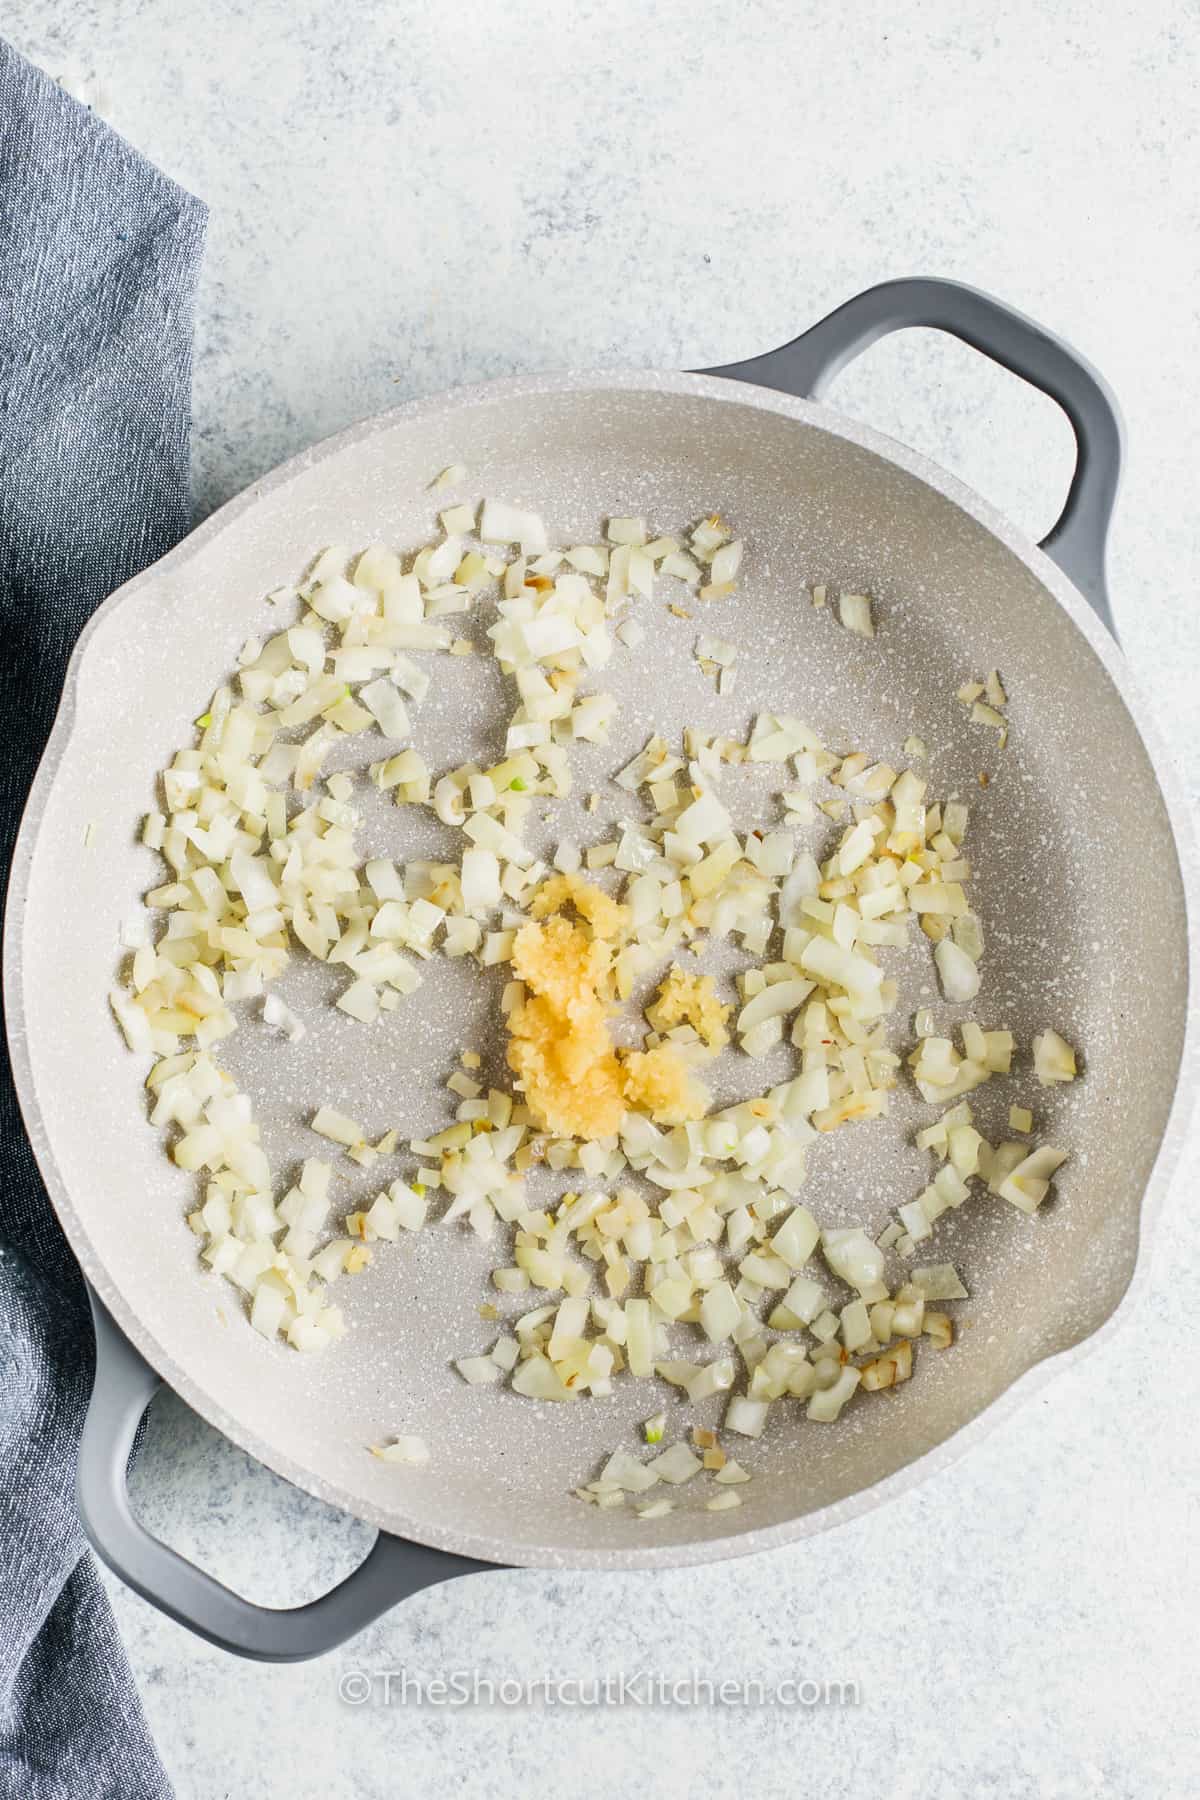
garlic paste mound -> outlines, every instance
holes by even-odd
[[[542,885],[530,906],[531,920],[517,934],[513,947],[513,971],[526,987],[526,998],[509,1014],[508,1064],[524,1088],[526,1101],[539,1127],[558,1136],[594,1140],[615,1134],[629,1108],[647,1113],[658,1124],[675,1125],[704,1116],[710,1098],[680,1054],[666,1044],[620,1056],[612,1039],[613,995],[613,944],[627,927],[628,912],[600,889],[577,877],[555,876]],[[561,910],[569,905],[577,916],[569,920]]]

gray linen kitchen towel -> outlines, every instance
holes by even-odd
[[[53,718],[70,650],[89,615],[112,590],[163,553],[187,531],[192,309],[206,210],[7,45],[0,41],[0,651],[5,743],[0,759],[0,888],[6,885],[20,812]],[[91,1378],[93,1341],[81,1278],[47,1200],[20,1121],[6,1051],[0,1051],[0,1796],[36,1800],[158,1800],[170,1789],[149,1735],[107,1600],[79,1526],[73,1501],[76,1448]]]

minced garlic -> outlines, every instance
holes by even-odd
[[[552,875],[537,890],[529,909],[532,919],[540,920],[561,912],[569,903],[579,916],[590,925],[595,936],[600,939],[611,939],[623,931],[628,922],[628,910],[610,897],[605,891],[575,874]]]
[[[654,1001],[646,1010],[646,1018],[656,1030],[665,1031],[680,1023],[690,1024],[710,1051],[718,1051],[730,1041],[725,1023],[732,1008],[717,999],[715,985],[712,976],[691,974],[674,964],[660,987]]]
[[[628,1107],[647,1112],[656,1123],[673,1125],[704,1116],[709,1098],[677,1051],[667,1044],[619,1058],[609,1027],[613,1009],[612,938],[627,926],[627,910],[577,875],[555,875],[541,886],[530,905],[532,920],[515,935],[512,958],[514,973],[526,986],[526,999],[509,1014],[508,1063],[524,1087],[526,1102],[538,1126],[559,1136],[591,1140],[615,1134]],[[569,904],[579,917],[575,923],[562,915]]]
[[[646,1052],[630,1052],[626,1057],[623,1069],[626,1104],[629,1108],[649,1114],[656,1124],[674,1126],[702,1118],[708,1110],[709,1095],[677,1052],[667,1044],[661,1044]]]
[[[528,997],[509,1014],[508,1064],[523,1084],[527,1103],[537,1124],[556,1135],[592,1139],[616,1133],[625,1107],[622,1074],[608,1028],[612,950],[602,939],[588,937],[583,926],[558,916],[522,927],[514,940],[512,961],[515,973],[525,983]]]

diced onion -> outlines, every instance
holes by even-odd
[[[417,1435],[397,1436],[390,1444],[371,1447],[371,1453],[380,1460],[388,1463],[411,1467],[424,1467],[430,1462],[430,1451],[424,1439]]]
[[[653,536],[643,517],[609,516],[601,542],[552,549],[540,514],[502,501],[455,500],[421,549],[329,547],[254,633],[168,768],[140,836],[166,867],[143,912],[120,928],[127,959],[110,1005],[130,1048],[149,1059],[150,1115],[202,1192],[187,1219],[204,1265],[244,1294],[251,1329],[308,1355],[334,1345],[346,1326],[327,1289],[349,1294],[374,1255],[397,1256],[430,1215],[499,1249],[491,1289],[539,1301],[480,1352],[453,1363],[461,1380],[542,1402],[611,1397],[624,1379],[660,1379],[691,1407],[724,1397],[724,1431],[756,1439],[775,1405],[832,1424],[858,1389],[874,1394],[911,1379],[914,1344],[951,1345],[953,1322],[928,1304],[967,1297],[954,1264],[927,1262],[891,1291],[885,1273],[984,1188],[1029,1215],[1045,1201],[1066,1154],[1048,1145],[985,1140],[963,1096],[1012,1068],[1020,1047],[1007,1029],[938,1021],[919,1005],[911,1048],[896,1041],[905,945],[929,941],[944,1000],[962,1006],[980,995],[986,964],[963,801],[936,799],[924,774],[886,762],[887,745],[828,747],[800,717],[760,710],[745,741],[689,726],[675,744],[655,734],[613,777],[621,799],[599,841],[535,841],[583,764],[589,816],[600,810],[598,749],[620,728],[619,694],[597,688],[599,673],[645,642],[658,574],[692,583],[702,604],[729,600],[743,572],[743,542],[715,512],[678,537]],[[484,1072],[478,1051],[455,1050],[443,1075],[451,1123],[403,1146],[396,1127],[320,1106],[310,1124],[371,1179],[365,1196],[333,1181],[334,1162],[308,1158],[293,1186],[277,1187],[250,1099],[224,1070],[220,1046],[249,1008],[294,1044],[306,1028],[275,988],[297,947],[330,966],[329,1002],[379,1038],[380,1097],[403,1111],[387,1071],[395,1045],[419,1041],[390,1019],[438,957],[494,968],[512,1066]],[[934,1171],[889,1224],[826,1229],[799,1203],[810,1147],[835,1130],[880,1119],[898,1082],[908,1080],[940,1113],[915,1134]],[[501,726],[456,767],[409,742],[433,678],[409,653],[490,654],[513,696]],[[749,1479],[708,1428],[645,1461],[619,1450],[577,1494],[603,1510],[710,1472],[726,1491]],[[398,862],[356,845],[367,786],[372,804],[417,808],[430,840]],[[739,1056],[787,1061],[779,1080],[714,1113],[704,1066],[732,1040]],[[675,958],[710,943],[740,957],[735,1006]],[[738,764],[765,765],[772,819],[736,815],[725,776]],[[1050,1029],[1033,1040],[1033,1068],[1042,1086],[1077,1079],[1076,1051]],[[972,717],[1007,734],[1007,694],[996,670],[959,690]],[[735,643],[702,631],[693,652],[724,696],[743,659]],[[847,632],[874,637],[871,600],[848,592],[836,608]],[[409,1436],[372,1448],[382,1462],[427,1463],[426,1441]],[[802,1272],[819,1247],[846,1297]],[[617,1029],[620,1003],[641,1007],[645,1039]],[[701,1488],[691,1505],[723,1510],[740,1495]],[[676,1504],[660,1495],[629,1509],[652,1520]],[[466,478],[453,464],[433,482],[439,491]],[[1033,1116],[1014,1106],[1009,1129],[1026,1134]],[[665,1414],[644,1435],[661,1445]]]
[[[974,999],[980,990],[981,978],[978,966],[953,939],[946,937],[935,946],[934,955],[946,999],[963,1004]]]

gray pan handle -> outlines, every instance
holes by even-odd
[[[791,343],[746,361],[704,371],[816,399],[822,396],[839,372],[854,358],[888,333],[917,326],[948,332],[1030,383],[1058,403],[1073,427],[1078,452],[1075,471],[1061,516],[1040,546],[1057,563],[1115,637],[1106,579],[1106,545],[1120,474],[1123,432],[1116,400],[1102,377],[1069,345],[1021,313],[981,291],[956,282],[930,278],[908,278],[878,285],[849,300]]]
[[[162,1379],[126,1338],[89,1287],[96,1338],[96,1378],[78,1455],[77,1498],[83,1527],[95,1551],[125,1584],[174,1620],[223,1649],[261,1661],[294,1662],[318,1656],[346,1641],[403,1599],[437,1582],[498,1566],[435,1550],[381,1532],[364,1561],[331,1592],[295,1609],[271,1609],[245,1600],[152,1536],[132,1515],[126,1479],[128,1462],[139,1424]]]

